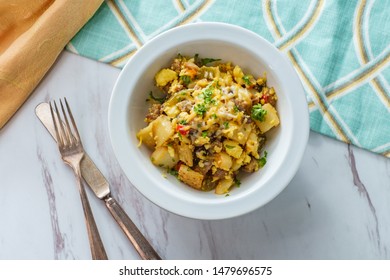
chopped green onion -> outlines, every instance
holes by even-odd
[[[187,75],[182,75],[184,76],[180,76],[180,78],[186,86],[187,85],[190,83],[191,83],[191,77]]]
[[[176,178],[178,175],[178,171],[174,169],[168,169],[167,172],[171,175],[175,176]]]
[[[153,100],[154,100],[160,103],[161,104],[165,101],[166,97],[158,97],[154,96],[152,91],[150,91],[149,96],[148,100],[147,98],[146,101]]]
[[[225,121],[227,122],[224,122],[223,124],[225,128],[229,128],[229,122]]]
[[[205,105],[203,104],[198,104],[194,106],[194,110],[196,114],[197,113],[199,115],[203,116],[206,112],[207,110]]]
[[[267,113],[267,111],[263,109],[261,104],[257,104],[252,107],[251,114],[252,119],[254,119],[260,121],[264,121],[265,117]]]
[[[267,155],[268,155],[267,151],[264,151],[264,156],[258,160],[258,161],[260,168],[264,167],[267,162]]]
[[[210,86],[212,87],[208,87],[204,90],[203,95],[205,105],[206,104],[213,103],[213,101],[215,102],[211,97],[213,93],[214,89],[214,87]]]
[[[244,75],[242,79],[244,80],[244,81],[246,85],[251,85],[250,76],[246,75],[245,76]]]

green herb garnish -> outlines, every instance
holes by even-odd
[[[227,122],[224,122],[223,124],[225,128],[229,128],[229,122],[225,121]]]
[[[195,54],[194,59],[195,64],[197,64],[199,66],[206,66],[208,64],[214,62],[219,61],[222,59],[206,58],[199,58],[199,54]]]
[[[180,76],[180,78],[186,86],[187,85],[192,81],[190,76],[186,75],[182,75],[184,76]]]
[[[203,58],[202,60],[201,58],[201,63],[202,65],[206,65],[213,62],[219,61],[222,59],[207,58]]]
[[[268,155],[267,151],[264,151],[264,156],[258,160],[258,161],[260,168],[264,167],[267,162],[267,153]]]
[[[207,131],[203,131],[201,135],[203,136],[201,137],[205,137],[204,138],[208,136],[208,132]]]
[[[251,114],[252,119],[260,121],[264,121],[265,117],[267,113],[267,111],[263,109],[261,104],[257,104],[252,107]]]
[[[206,113],[207,109],[205,105],[203,104],[198,104],[194,106],[194,110],[196,114],[197,112],[197,114],[202,116]]]
[[[178,177],[178,171],[174,169],[169,169],[167,170],[168,174],[172,175],[176,177]]]
[[[244,81],[246,85],[251,85],[250,76],[246,75],[241,78],[244,80]]]
[[[235,177],[234,182],[237,187],[240,187],[241,183],[241,182],[237,177],[236,179]]]
[[[215,119],[217,118],[217,115],[215,113],[210,116]]]
[[[212,96],[214,89],[214,87],[210,86],[212,87],[208,87],[204,90],[203,95],[205,105],[206,104],[213,103],[214,100],[213,100],[211,96]]]
[[[237,146],[228,145],[225,145],[225,148],[229,149],[233,149]]]
[[[145,100],[147,101],[154,100],[160,103],[161,104],[165,101],[166,97],[158,97],[154,96],[152,91],[150,91],[149,96],[149,98]]]
[[[187,123],[187,121],[185,120],[181,120],[180,119],[179,124],[186,125]]]

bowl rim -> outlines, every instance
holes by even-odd
[[[109,105],[108,118],[109,134],[114,153],[123,171],[132,184],[139,191],[149,200],[160,207],[178,215],[196,219],[211,220],[231,218],[248,213],[268,203],[285,189],[296,173],[302,160],[309,136],[309,116],[306,98],[301,82],[296,72],[288,59],[270,43],[257,34],[244,28],[231,24],[211,22],[203,22],[199,23],[193,23],[173,28],[158,35],[143,45],[124,66],[113,88]],[[156,184],[160,184],[158,179],[151,176],[141,179],[142,167],[136,165],[132,168],[126,168],[132,162],[128,157],[128,153],[124,153],[122,148],[127,144],[124,138],[129,137],[125,119],[127,115],[128,101],[132,94],[128,87],[132,87],[125,78],[137,69],[136,65],[141,58],[157,48],[164,50],[171,49],[174,45],[187,42],[185,34],[192,34],[190,41],[205,40],[233,40],[229,37],[238,37],[262,46],[262,51],[266,50],[274,58],[279,66],[283,66],[281,70],[283,77],[288,77],[287,83],[294,89],[294,107],[296,115],[293,119],[293,127],[297,130],[290,144],[295,149],[290,149],[288,166],[283,162],[285,170],[283,176],[274,176],[268,183],[274,186],[273,191],[265,195],[261,194],[259,198],[256,194],[260,191],[256,189],[252,192],[251,197],[246,196],[244,204],[241,197],[225,200],[218,200],[219,211],[215,211],[216,204],[194,199],[193,203],[188,204],[188,201],[183,201],[177,196],[178,200],[172,203],[172,193],[159,188],[150,188]],[[255,46],[246,47],[256,53]],[[127,97],[123,92],[127,88]],[[181,39],[171,42],[176,37]]]

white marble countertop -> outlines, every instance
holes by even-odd
[[[70,101],[77,100],[78,106],[72,106],[86,150],[109,181],[112,189],[112,193],[135,223],[164,259],[390,259],[390,160],[383,157],[311,132],[307,149],[298,172],[286,189],[276,198],[264,207],[240,217],[218,221],[203,221],[184,218],[168,212],[151,203],[138,192],[127,179],[115,159],[108,136],[107,117],[110,94],[120,70],[104,64],[64,52],[50,72],[14,117],[0,132],[0,259],[91,259],[81,204],[73,173],[61,160],[56,145],[34,114],[35,106],[40,102],[64,96]],[[88,189],[90,201],[109,259],[139,259],[138,255],[115,222],[106,208]]]

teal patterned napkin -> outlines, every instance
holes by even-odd
[[[72,40],[66,47],[70,51],[121,68],[132,55],[146,42],[158,34],[173,27],[191,22],[210,21],[224,22],[238,25],[253,31],[263,37],[287,55],[294,66],[305,88],[310,115],[311,129],[334,138],[383,155],[390,157],[390,51],[390,0],[361,0],[357,1],[331,0],[248,0],[244,1],[224,0],[108,0],[103,4],[95,15]]]

